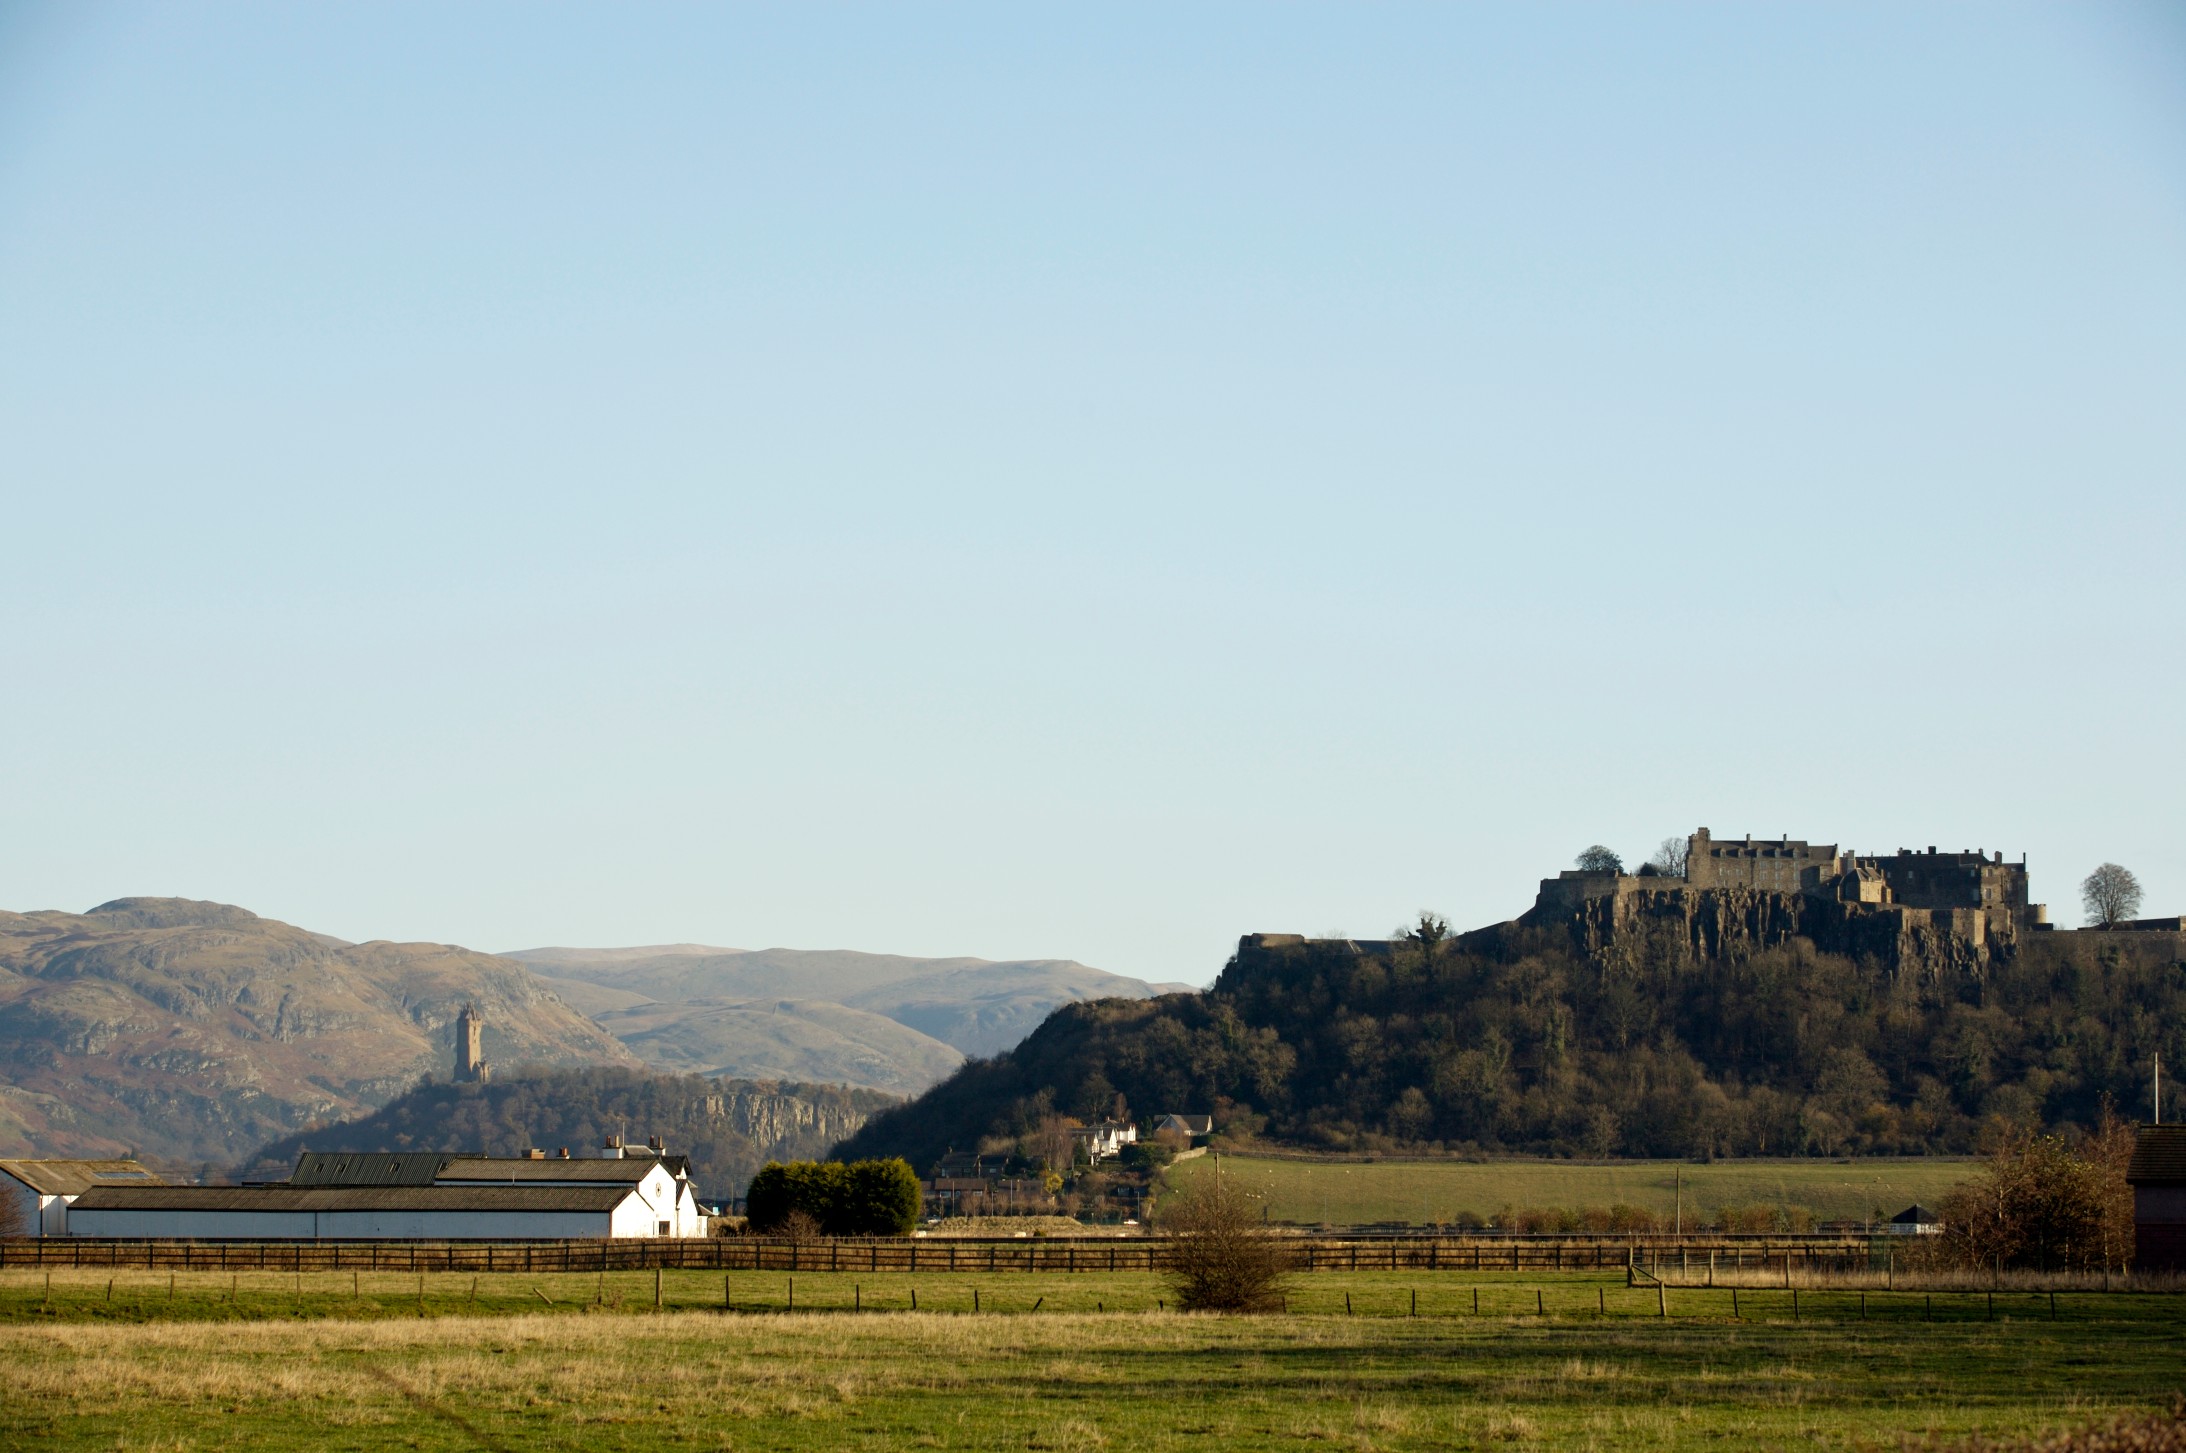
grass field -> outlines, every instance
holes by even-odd
[[[1707,1164],[1664,1161],[1593,1163],[1526,1161],[1465,1162],[1427,1161],[1332,1162],[1222,1155],[1220,1170],[1266,1201],[1274,1220],[1341,1225],[1399,1221],[1424,1224],[1455,1221],[1461,1212],[1486,1217],[1503,1207],[1583,1208],[1621,1203],[1644,1207],[1667,1219],[1675,1214],[1681,1177],[1688,1227],[1725,1206],[1765,1203],[1807,1207],[1818,1220],[1864,1220],[1879,1210],[1885,1218],[1915,1202],[1930,1206],[1971,1173],[1976,1162],[1961,1159],[1921,1158],[1838,1161],[1803,1159],[1723,1161]],[[1213,1174],[1216,1160],[1207,1155],[1172,1167],[1173,1178]]]
[[[655,1313],[652,1275],[468,1277],[400,1276],[182,1275],[120,1271],[112,1282],[88,1271],[0,1275],[0,1444],[10,1448],[1102,1449],[1539,1447],[1552,1448],[1898,1447],[1908,1438],[2033,1431],[2161,1404],[2178,1382],[2186,1303],[2174,1295],[2078,1295],[2000,1299],[1993,1322],[1983,1295],[1870,1297],[1864,1322],[1852,1294],[1806,1293],[1794,1322],[1788,1296],[1746,1293],[1736,1322],[1726,1293],[1673,1292],[1664,1318],[1651,1289],[1626,1288],[1621,1277],[1326,1274],[1301,1279],[1287,1316],[1226,1319],[1154,1311],[1165,1289],[1148,1276],[797,1276],[795,1315],[785,1275],[666,1273]]]

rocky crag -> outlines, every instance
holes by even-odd
[[[368,1115],[284,1137],[251,1154],[237,1170],[253,1176],[283,1173],[304,1149],[357,1151],[478,1150],[515,1156],[531,1149],[582,1154],[616,1134],[638,1143],[658,1135],[669,1152],[689,1155],[701,1194],[718,1198],[737,1194],[767,1160],[813,1159],[856,1132],[872,1114],[898,1103],[895,1096],[843,1086],[719,1079],[619,1067],[529,1072],[480,1084],[435,1083],[420,1086]]]

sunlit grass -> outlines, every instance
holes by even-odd
[[[0,1438],[8,1447],[126,1448],[1166,1448],[1334,1446],[1342,1448],[1895,1446],[1903,1435],[2041,1429],[2160,1401],[2175,1383],[2186,1310],[2174,1296],[2069,1294],[2051,1322],[2044,1297],[2000,1303],[1993,1322],[1983,1296],[1937,1297],[1933,1323],[1917,1295],[1871,1299],[1863,1323],[1853,1294],[1807,1293],[1793,1322],[1788,1296],[1741,1292],[1742,1322],[1729,1319],[1728,1294],[1626,1287],[1621,1277],[1328,1274],[1299,1279],[1288,1316],[1224,1319],[1153,1310],[1166,1291],[1148,1276],[797,1276],[792,1315],[786,1275],[665,1273],[655,1313],[652,1275],[478,1276],[427,1276],[421,1314],[417,1278],[391,1274],[195,1274],[137,1273],[85,1271],[57,1273],[48,1299],[42,1271],[0,1275]]]

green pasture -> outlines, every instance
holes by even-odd
[[[12,1448],[253,1449],[1134,1449],[1339,1447],[1344,1449],[1900,1447],[1908,1440],[2046,1431],[2163,1403],[2181,1380],[2176,1349],[2186,1342],[2186,1299],[2147,1293],[2007,1294],[1801,1292],[1744,1290],[1734,1319],[1728,1292],[1627,1287],[1621,1275],[1320,1274],[1297,1279],[1288,1314],[1230,1319],[1154,1309],[1168,1292],[1149,1275],[797,1275],[793,1314],[786,1274],[665,1272],[656,1312],[653,1273],[549,1276],[434,1274],[321,1275],[162,1273],[82,1271],[0,1273],[0,1444]]]
[[[1680,1180],[1688,1229],[1724,1206],[1771,1205],[1804,1206],[1820,1221],[1864,1220],[1879,1211],[1885,1218],[1916,1202],[1930,1206],[1972,1173],[1977,1162],[1955,1158],[1883,1158],[1845,1161],[1790,1159],[1720,1161],[1705,1165],[1663,1160],[1590,1163],[1546,1161],[1314,1161],[1223,1154],[1219,1170],[1264,1202],[1271,1220],[1345,1225],[1387,1222],[1448,1223],[1465,1213],[1487,1218],[1503,1207],[1576,1209],[1622,1203],[1646,1208],[1669,1220],[1677,1212]],[[1217,1160],[1211,1154],[1178,1164],[1168,1174],[1179,1180],[1216,1173]]]

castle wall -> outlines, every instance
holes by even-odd
[[[1837,846],[1811,844],[1801,840],[1775,839],[1716,840],[1704,827],[1689,838],[1686,880],[1696,888],[1737,887],[1787,893],[1817,890],[1823,881],[1838,871]]]
[[[2005,864],[1979,852],[1918,853],[1901,850],[1894,855],[1860,859],[1861,865],[1872,865],[1882,872],[1895,900],[1907,906],[1932,909],[1985,908],[2026,909],[2029,901],[2025,864]]]

